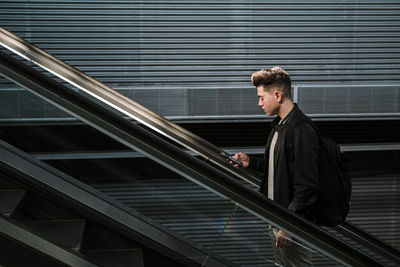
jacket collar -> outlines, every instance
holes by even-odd
[[[294,114],[298,112],[299,108],[297,104],[295,103],[294,102],[294,106],[292,109],[288,114],[283,120],[280,124],[281,119],[278,115],[272,122],[272,126],[275,131],[279,131],[280,130],[286,126],[288,122],[290,122],[294,115]]]

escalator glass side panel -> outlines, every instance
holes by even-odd
[[[227,200],[218,198],[217,196],[203,188],[186,180],[178,178],[174,179],[144,180],[130,186],[126,184],[97,184],[93,186],[102,192],[146,215],[198,244],[240,266],[277,266],[272,247],[269,224]],[[299,242],[295,241],[292,245],[302,247],[309,252],[312,262],[318,266],[341,266],[339,263]],[[157,203],[150,204],[148,200],[143,200],[143,194],[142,190],[148,190],[145,194],[148,199],[152,195],[156,195]],[[168,216],[162,211],[167,211]]]

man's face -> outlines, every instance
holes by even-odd
[[[270,90],[264,90],[264,87],[265,86],[261,85],[257,87],[257,94],[259,99],[258,104],[264,111],[268,116],[278,115],[279,105],[279,99],[278,99],[276,94],[276,90],[271,88],[267,88]]]

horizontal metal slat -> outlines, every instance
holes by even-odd
[[[247,1],[145,1],[58,1],[45,0],[41,1],[1,1],[0,21],[6,27],[51,53],[113,87],[126,89],[126,95],[133,98],[136,88],[149,88],[155,86],[161,89],[175,87],[178,91],[187,86],[202,85],[205,90],[212,90],[222,83],[231,83],[235,89],[252,87],[248,79],[252,72],[262,67],[281,65],[291,73],[294,86],[308,83],[323,85],[337,83],[399,83],[400,79],[398,62],[400,58],[399,35],[398,35],[400,7],[396,1],[388,0],[377,2],[371,1]],[[209,107],[196,103],[196,107],[187,99],[189,110],[196,109],[193,114],[180,107],[155,105],[143,98],[134,99],[164,116],[214,115],[212,116],[258,114],[247,99],[242,102],[245,112],[226,111],[222,114],[216,110],[211,112]],[[182,102],[175,92],[166,92],[158,99],[168,102],[175,98]],[[205,92],[204,97],[213,102],[213,95]],[[237,105],[231,101],[230,106]]]

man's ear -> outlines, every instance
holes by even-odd
[[[277,90],[278,91],[274,91],[274,95],[277,102],[281,103],[283,100],[283,93]]]

